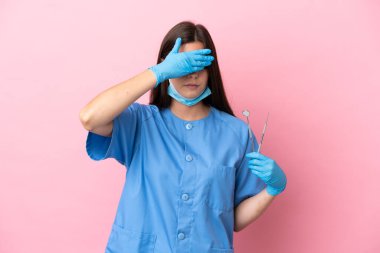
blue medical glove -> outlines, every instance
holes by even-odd
[[[181,45],[181,38],[179,37],[175,40],[175,44],[171,51],[166,57],[164,61],[156,65],[149,67],[148,69],[152,70],[156,77],[156,87],[162,82],[168,79],[181,77],[189,74],[195,72],[202,70],[204,67],[209,66],[214,59],[214,57],[210,55],[206,55],[211,53],[211,49],[202,49],[185,52],[178,52]]]
[[[269,194],[274,196],[279,194],[285,190],[287,182],[286,176],[282,169],[279,167],[275,161],[257,152],[252,152],[247,154],[246,153],[246,157],[251,158],[248,163],[248,166],[252,173],[256,175],[265,182],[267,186],[266,190]]]

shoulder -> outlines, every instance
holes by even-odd
[[[122,113],[125,114],[131,113],[136,115],[137,117],[141,118],[142,121],[144,121],[148,119],[154,115],[154,114],[159,112],[159,108],[155,105],[148,105],[137,102],[134,102],[126,108]]]
[[[246,138],[248,131],[248,126],[246,122],[241,119],[237,117],[227,113],[219,110],[214,107],[215,115],[216,120],[219,121],[220,125],[228,129],[228,130],[233,132],[240,140]]]

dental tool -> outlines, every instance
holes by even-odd
[[[250,126],[249,119],[250,112],[247,110],[245,110],[241,113],[245,116],[246,116],[248,126],[249,132],[249,138],[251,139],[252,143],[252,147],[254,147],[253,134]]]
[[[250,112],[248,110],[244,110],[242,113],[246,118],[249,131],[249,138],[251,139],[252,143],[252,147],[254,147],[254,145],[253,134],[250,126],[249,119]],[[260,151],[263,141],[267,126],[269,116],[269,112],[268,111],[267,117],[262,134],[258,149],[258,151],[256,152],[260,153]]]
[[[260,149],[262,145],[264,137],[266,130],[268,120],[269,116],[269,112],[268,112],[266,121],[264,127],[261,138],[260,143],[258,149],[258,153],[260,153]]]

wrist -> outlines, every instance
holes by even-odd
[[[283,189],[278,189],[273,187],[269,185],[267,185],[266,190],[267,193],[273,196],[276,196],[283,192],[285,189],[285,187],[281,188]]]
[[[155,89],[163,80],[161,79],[163,79],[161,74],[160,73],[159,68],[158,70],[158,65],[155,65],[148,68],[148,69],[152,71],[156,79],[156,83],[154,87]]]

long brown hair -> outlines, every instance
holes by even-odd
[[[211,49],[211,54],[214,58],[212,64],[204,68],[208,70],[208,86],[213,93],[201,101],[206,105],[210,105],[235,117],[226,97],[220,72],[216,50],[209,32],[203,25],[199,24],[196,25],[189,21],[182,21],[173,27],[165,36],[161,44],[160,50],[158,55],[157,64],[163,61],[173,48],[176,38],[181,37],[182,41],[181,45],[191,42],[202,42],[205,48]],[[151,90],[149,105],[155,105],[160,108],[165,108],[169,107],[172,99],[167,92],[169,81],[165,80],[156,88]]]

